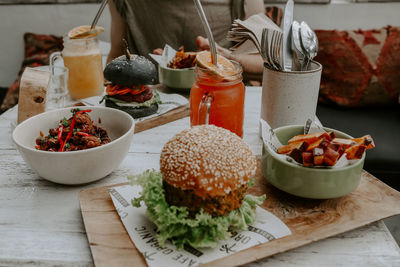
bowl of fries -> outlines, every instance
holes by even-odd
[[[168,64],[168,66],[163,66],[159,65],[159,79],[160,83],[168,87],[178,89],[184,89],[186,90],[191,88],[195,81],[195,74],[194,69],[195,65],[196,53],[194,52],[185,52],[182,47],[175,55],[175,56]]]
[[[328,199],[340,197],[350,193],[357,188],[360,182],[366,151],[366,150],[375,147],[372,138],[368,135],[358,138],[354,138],[342,132],[324,127],[325,132],[303,135],[304,126],[297,126],[291,125],[273,129],[282,146],[277,148],[277,151],[268,145],[264,144],[261,162],[262,172],[267,181],[279,189],[290,194],[302,197],[316,199]]]

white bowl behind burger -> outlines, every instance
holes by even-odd
[[[43,151],[35,149],[35,141],[41,130],[46,136],[50,128],[57,128],[60,120],[64,117],[68,118],[71,117],[71,108],[58,109],[39,114],[26,120],[17,126],[13,131],[12,138],[22,156],[26,162],[38,175],[47,180],[58,183],[71,185],[89,183],[105,177],[118,167],[127,154],[133,137],[135,124],[133,119],[129,114],[115,109],[103,107],[89,107],[93,111],[88,114],[97,125],[100,117],[101,121],[101,126],[107,130],[108,134],[112,141],[110,143],[97,147],[80,151],[54,152]]]

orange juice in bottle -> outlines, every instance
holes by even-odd
[[[239,63],[225,59],[219,56],[217,60],[219,69],[215,69],[206,62],[204,62],[205,54],[197,58],[197,63],[195,71],[196,81],[191,89],[190,98],[190,115],[191,125],[208,124],[212,124],[227,129],[241,137],[243,136],[244,107],[245,91],[245,87],[242,81],[242,69]]]

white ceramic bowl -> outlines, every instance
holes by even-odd
[[[39,114],[26,120],[17,126],[13,131],[12,138],[23,158],[38,175],[45,179],[56,183],[72,185],[89,183],[105,177],[118,167],[127,154],[133,137],[135,124],[133,118],[128,114],[119,110],[105,107],[84,107],[93,111],[89,113],[95,124],[100,125],[107,130],[108,134],[112,141],[110,143],[97,147],[79,151],[53,152],[43,151],[35,149],[35,141],[41,130],[46,136],[50,128],[57,128],[60,120],[65,117],[70,119],[71,115],[70,108],[66,108],[54,110]],[[98,123],[100,117],[101,124]]]

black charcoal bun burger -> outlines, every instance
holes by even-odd
[[[132,117],[137,118],[148,116],[157,112],[158,108],[158,103],[160,102],[158,94],[148,86],[155,83],[157,75],[156,67],[153,63],[144,57],[136,55],[123,55],[113,60],[105,67],[104,76],[110,83],[106,88],[106,97],[105,95],[106,106],[122,110],[130,114]]]

